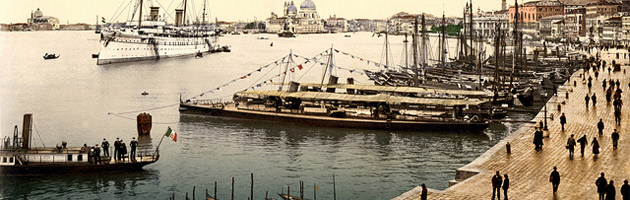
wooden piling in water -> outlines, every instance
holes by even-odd
[[[218,199],[217,196],[217,183],[215,180],[214,185],[214,196],[212,196],[216,199]]]
[[[333,200],[336,200],[336,185],[335,180],[335,176],[333,173]]]
[[[253,200],[253,196],[254,180],[253,173],[251,173],[251,180],[250,195],[250,199]]]
[[[232,185],[231,190],[231,200],[234,200],[234,177],[232,177],[232,183],[231,187]]]
[[[316,195],[317,187],[315,183],[314,185],[314,200],[317,200]]]
[[[196,197],[195,192],[196,186],[193,186],[193,193],[192,194],[193,198],[192,196],[193,200],[195,200],[195,195]]]

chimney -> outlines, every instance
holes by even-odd
[[[338,83],[338,77],[334,76],[330,76],[328,84],[330,85],[334,85]],[[331,93],[335,93],[336,89],[335,91],[336,88],[327,88],[326,92]]]
[[[180,26],[182,25],[182,21],[183,9],[176,9],[175,26]]]
[[[22,144],[22,148],[27,149],[31,148],[30,147],[30,138],[32,127],[32,114],[25,114],[23,120],[23,125]]]
[[[150,12],[150,21],[158,21],[159,11],[159,7],[150,7],[151,11]]]

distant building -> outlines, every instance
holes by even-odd
[[[586,35],[586,20],[585,16],[586,14],[586,10],[585,8],[581,8],[579,9],[575,9],[570,11],[565,14],[566,34],[567,37],[571,39],[576,40],[580,38],[581,37],[585,37]]]
[[[630,45],[630,16],[626,16],[622,17],[622,28],[624,35],[624,37],[622,38],[624,41],[624,45]]]
[[[549,16],[541,18],[539,21],[539,29],[540,35],[538,36],[545,38],[559,38],[564,36],[562,31],[564,26],[564,19],[563,15],[552,15],[554,16]]]
[[[539,25],[540,20],[545,17],[564,14],[564,5],[562,2],[554,0],[542,0],[540,1],[532,1],[519,5],[518,16],[515,16],[516,12],[515,7],[511,6],[509,9],[510,17],[510,23],[513,23],[517,18],[520,23],[519,28],[524,35],[528,35],[534,37],[538,35]]]
[[[602,37],[599,42],[605,44],[620,45],[621,43],[620,39],[621,40],[623,36],[622,31],[622,17],[613,17],[604,21],[603,31],[602,33]]]
[[[266,20],[266,32],[274,33],[278,32],[286,27],[288,29],[294,32],[299,34],[310,33],[320,33],[325,32],[324,25],[324,21],[320,17],[316,9],[316,5],[310,0],[305,0],[300,6],[300,10],[297,9],[293,2],[293,1],[284,3],[283,16],[281,17],[274,13],[271,14],[271,17]]]
[[[59,30],[60,26],[58,18],[49,16],[44,16],[41,10],[38,8],[35,12],[31,12],[31,17],[27,19],[27,22],[31,29],[38,30]]]
[[[335,33],[346,32],[348,23],[347,23],[346,19],[342,18],[338,18],[335,16],[334,16],[327,18],[325,28],[327,32],[331,33]]]
[[[481,12],[477,12],[473,17],[473,28],[475,37],[488,38],[493,38],[496,34],[497,26],[500,26],[501,30],[506,33],[510,34],[512,32],[508,31],[511,27],[511,25],[509,22],[509,17],[508,10],[501,10],[503,11]],[[510,35],[506,35],[506,37],[510,37]]]

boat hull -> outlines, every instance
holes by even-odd
[[[315,126],[322,126],[342,128],[380,129],[383,130],[396,130],[417,131],[421,132],[428,131],[463,132],[480,132],[487,128],[489,124],[484,122],[476,123],[444,121],[413,121],[373,119],[339,118],[323,116],[319,116],[301,115],[285,113],[279,113],[256,111],[224,109],[201,106],[190,104],[180,104],[180,113],[195,114],[224,117],[266,121],[271,121],[300,124]]]
[[[117,163],[97,165],[88,163],[41,163],[20,165],[0,166],[0,175],[36,175],[53,174],[86,173],[111,172],[128,171],[141,171],[143,166],[156,162],[154,161],[140,161],[138,162]]]

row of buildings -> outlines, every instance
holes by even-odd
[[[515,4],[509,7],[504,6],[504,10],[498,11],[484,12],[478,11],[473,14],[473,26],[474,34],[479,37],[488,38],[494,37],[496,33],[496,27],[500,26],[502,30],[512,30],[514,21],[518,19],[519,25],[519,30],[523,33],[525,38],[538,40],[539,39],[550,39],[586,42],[586,43],[621,44],[621,45],[630,44],[630,0],[541,0],[539,1],[530,1],[518,6],[518,15]],[[464,13],[469,14],[470,8],[466,8]]]
[[[38,8],[36,11],[32,11],[26,23],[0,24],[0,31],[31,31],[54,30],[94,30],[96,27],[96,25],[87,24],[83,23],[71,24],[61,24],[58,18],[50,16],[44,16],[42,11]]]

